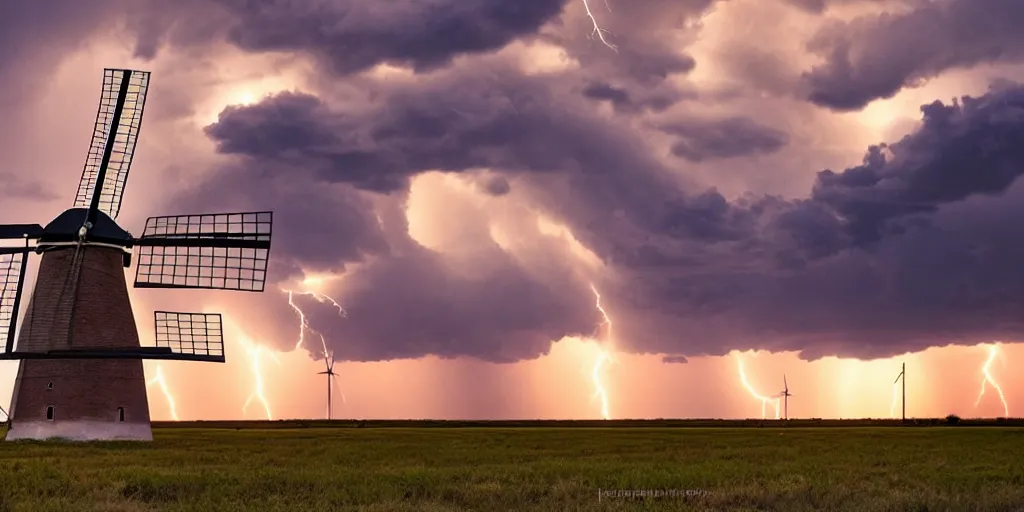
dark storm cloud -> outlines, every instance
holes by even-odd
[[[679,250],[654,237],[647,258],[632,261],[631,274],[641,276],[642,290],[623,301],[644,309],[641,315],[618,322],[620,334],[630,340],[645,337],[653,343],[644,349],[696,354],[680,336],[703,340],[699,348],[713,355],[746,348],[800,350],[808,358],[834,354],[862,357],[883,357],[950,343],[976,343],[996,339],[1021,339],[1024,325],[1016,311],[1024,305],[1024,275],[1016,262],[1024,252],[1024,245],[1009,233],[1024,215],[1020,200],[1024,191],[1016,179],[1024,170],[1024,153],[1017,142],[1024,134],[1024,87],[1009,87],[953,105],[932,104],[923,107],[924,122],[918,131],[885,149],[871,147],[863,165],[837,172],[821,171],[810,198],[793,202],[769,197],[712,208],[712,212],[745,211],[751,215],[732,214],[732,219],[746,219],[758,229],[743,232],[747,238],[722,237],[723,249],[695,265],[687,261],[694,249]]]
[[[677,140],[672,146],[671,150],[674,155],[692,162],[699,162],[706,159],[729,158],[759,154],[769,154],[777,151],[788,143],[788,135],[783,131],[757,123],[750,119],[741,117],[732,117],[718,120],[700,120],[678,121],[659,127],[662,131],[676,136]]]
[[[682,355],[667,355],[662,357],[662,362],[666,364],[684,364],[688,363],[687,357]]]
[[[862,17],[846,24],[827,25],[810,44],[810,48],[824,57],[826,62],[813,68],[803,76],[811,102],[838,110],[858,110],[875,99],[891,97],[906,87],[912,87],[948,69],[969,67],[980,63],[999,61],[1019,61],[1024,53],[1024,33],[1018,29],[1024,22],[1024,3],[1001,0],[949,0],[917,3],[912,11],[902,14],[889,14]]]
[[[892,145],[870,149],[862,165],[837,173],[826,171],[820,173],[812,194],[814,200],[829,204],[842,220],[847,233],[855,243],[870,243],[882,238],[886,232],[900,233],[908,227],[898,221],[916,214],[934,212],[940,205],[962,200],[976,194],[997,195],[1003,193],[1024,171],[1024,145],[1013,142],[1024,140],[1024,94],[1019,87],[994,92],[983,98],[963,98],[963,104],[945,105],[939,102],[922,107],[925,122],[916,133]]]
[[[516,39],[531,34],[560,13],[567,0],[526,0],[511,2],[504,0],[447,0],[427,2],[373,2],[308,0],[304,1],[263,0],[254,2],[224,0],[224,4],[235,21],[229,33],[230,41],[248,51],[292,51],[312,54],[324,59],[336,73],[346,74],[363,70],[383,62],[410,65],[418,70],[428,70],[447,64],[455,55],[496,50]]]
[[[599,120],[585,104],[561,98],[557,92],[557,83],[524,77],[506,69],[481,65],[438,79],[380,89],[376,100],[359,108],[342,110],[329,107],[312,95],[285,93],[253,106],[226,110],[206,132],[217,144],[218,151],[311,172],[326,181],[351,184],[366,191],[391,192],[405,189],[409,176],[430,169],[460,172],[489,168],[516,173],[555,173],[567,170],[621,174],[620,168],[642,162],[648,171],[639,171],[651,181],[648,185],[631,177],[632,188],[643,192],[664,188],[657,171],[661,165],[645,154],[636,137],[621,135],[618,129]]]
[[[495,176],[487,179],[484,183],[482,189],[488,194],[494,196],[501,196],[506,195],[511,191],[511,187],[507,179],[501,176]]]
[[[569,90],[553,79],[525,77],[500,67],[481,63],[440,77],[378,89],[375,100],[344,110],[329,107],[311,95],[283,94],[253,106],[228,110],[207,131],[221,152],[243,156],[250,161],[273,162],[281,172],[311,173],[319,179],[377,192],[404,191],[409,177],[427,170],[462,172],[488,168],[511,174],[539,175],[532,194],[551,197],[548,205],[558,217],[571,216],[595,232],[590,242],[609,245],[604,249],[624,258],[632,257],[633,243],[622,243],[625,233],[612,237],[608,233],[618,230],[656,231],[668,227],[679,232],[705,234],[714,238],[728,235],[729,228],[680,218],[679,211],[690,211],[714,218],[731,218],[729,212],[717,212],[718,204],[705,194],[688,197],[678,190],[678,180],[648,149],[640,136],[602,118],[580,97],[568,96]],[[577,199],[571,202],[558,199],[567,195]]]
[[[806,11],[814,13],[822,13],[829,7],[836,5],[874,3],[878,4],[899,2],[901,0],[782,0],[787,3]]]
[[[0,197],[4,197],[23,200],[40,201],[48,201],[56,199],[61,196],[48,189],[41,183],[34,180],[21,177],[11,172],[6,172],[0,169]]]
[[[821,171],[809,197],[797,200],[752,196],[730,201],[720,193],[681,185],[664,163],[654,157],[641,136],[593,113],[579,91],[545,78],[527,78],[479,65],[411,84],[381,85],[369,102],[342,109],[308,95],[284,94],[254,106],[226,111],[208,131],[222,152],[265,163],[259,179],[294,176],[396,195],[404,193],[410,176],[432,169],[462,173],[488,167],[515,177],[540,208],[569,225],[576,237],[609,265],[597,284],[606,307],[615,316],[620,347],[671,354],[722,354],[734,349],[800,350],[806,358],[832,354],[874,358],[947,343],[1019,338],[1024,325],[1016,313],[1024,304],[1024,275],[1016,269],[1024,250],[1011,233],[1024,214],[1015,180],[1024,165],[1019,143],[1024,125],[1020,88],[1012,85],[958,105],[928,104],[921,129],[899,142],[870,149],[863,164],[839,172]],[[589,330],[595,320],[583,286],[559,271],[540,281],[497,252],[481,259],[495,265],[473,280],[445,269],[446,259],[409,241],[389,239],[388,250],[338,285],[352,314],[346,319],[319,317],[348,358],[410,357],[421,354],[468,355],[501,361],[537,354],[548,340]],[[730,156],[719,127],[685,119],[680,134],[709,156]],[[786,139],[757,133],[742,150],[763,153]],[[543,310],[530,308],[520,297],[545,305]],[[299,265],[313,254],[296,253],[292,257]]]
[[[582,94],[586,97],[597,100],[605,100],[609,101],[618,108],[625,106],[631,105],[629,93],[624,89],[615,87],[606,83],[592,83],[583,89]]]
[[[602,82],[592,82],[583,88],[581,92],[584,97],[598,101],[609,101],[617,111],[634,113],[646,110],[657,113],[663,112],[685,96],[680,92],[667,90],[642,92],[638,94],[631,93],[626,89]]]

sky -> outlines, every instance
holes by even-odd
[[[785,375],[791,417],[887,417],[896,413],[893,380],[907,363],[907,416],[1015,416],[1024,401],[1024,380],[1010,370],[1023,359],[1024,245],[1013,229],[1024,216],[1024,84],[1024,5],[1003,0],[441,0],[429,2],[356,2],[349,0],[95,0],[45,0],[4,6],[0,24],[0,220],[44,224],[72,204],[86,153],[104,66],[153,72],[140,139],[118,223],[138,235],[147,216],[267,210],[276,212],[266,293],[131,290],[142,339],[152,341],[152,310],[223,312],[228,363],[146,362],[153,419],[310,418],[325,415],[324,348],[338,360],[336,418],[552,418],[773,417]],[[12,389],[17,363],[0,364],[0,404]]]

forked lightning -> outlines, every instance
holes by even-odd
[[[325,294],[310,291],[300,292],[295,292],[289,289],[283,289],[283,291],[288,294],[288,304],[296,313],[299,317],[300,322],[298,339],[294,349],[298,350],[304,346],[304,334],[309,331],[320,336],[323,347],[323,353],[326,358],[328,352],[324,338],[320,333],[311,327],[305,314],[294,301],[294,294],[307,295],[322,303],[329,303],[337,309],[340,316],[347,317],[347,313],[341,305],[336,300]]]
[[[171,416],[174,421],[181,421],[177,413],[175,399],[168,386],[161,366],[158,364],[156,367],[156,376],[148,381],[147,382],[147,387],[153,386],[155,384],[159,387],[168,405],[169,411]]]
[[[244,345],[246,351],[250,358],[254,381],[253,386],[253,390],[243,405],[242,409],[243,415],[254,400],[259,402],[263,406],[267,420],[273,420],[273,415],[269,403],[264,393],[264,378],[262,372],[261,363],[262,357],[265,353],[272,360],[280,366],[280,361],[274,352],[242,336],[237,339]]]
[[[986,390],[986,385],[989,385],[995,389],[998,394],[1004,410],[1004,417],[1009,417],[1008,404],[1002,389],[991,374],[991,366],[999,354],[999,343],[996,343],[988,345],[988,357],[982,369],[983,378],[980,391],[975,403],[975,408],[979,405]]]
[[[592,381],[595,389],[595,396],[600,401],[602,418],[607,420],[611,418],[608,393],[602,378],[602,369],[607,364],[613,363],[614,361],[606,345],[611,343],[613,338],[612,329],[612,322],[609,316],[601,304],[601,297],[595,286],[591,283],[590,287],[595,297],[595,305],[597,309],[603,317],[602,326],[607,326],[603,342],[598,340],[600,351],[597,359],[594,364],[591,374]]]
[[[592,34],[598,38],[600,42],[610,49],[617,52],[617,47],[606,39],[605,36],[606,31],[601,27],[591,9],[588,0],[582,0],[586,15],[593,25]]]
[[[767,415],[767,407],[770,403],[774,406],[775,412],[774,419],[780,419],[780,399],[777,397],[768,397],[760,395],[749,382],[746,375],[743,360],[737,351],[735,355],[737,362],[739,375],[741,383],[750,395],[761,402],[762,410],[762,419],[766,419]]]

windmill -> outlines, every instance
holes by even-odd
[[[788,398],[793,395],[789,393],[788,386],[788,382],[787,383],[785,373],[784,375],[784,390],[777,395],[778,397],[782,397],[784,401],[784,419],[788,421]]]
[[[906,421],[905,410],[906,409],[905,404],[906,393],[905,392],[905,361],[901,367],[901,371],[897,377],[894,381],[894,386],[902,380],[902,396],[901,400],[902,410],[902,421],[905,422]]]
[[[19,240],[18,246],[0,245],[0,359],[20,361],[10,408],[9,440],[61,437],[76,440],[152,440],[152,436],[142,359],[224,362],[223,329],[220,314],[155,311],[155,339],[152,346],[142,346],[130,303],[124,269],[131,266],[133,247],[139,252],[134,287],[141,288],[217,289],[260,292],[264,289],[272,226],[272,212],[167,216],[148,218],[142,236],[135,238],[116,223],[141,123],[151,73],[121,69],[106,69],[92,140],[73,206],[44,227],[37,224],[0,225],[0,241]],[[41,255],[35,285],[18,332],[18,321],[28,259],[32,252]]]
[[[318,374],[327,376],[327,419],[329,420],[333,419],[333,396],[332,394],[333,384],[337,384],[334,380],[337,374],[333,370],[335,361],[332,353],[329,355],[325,353],[325,362],[326,370],[318,373]]]

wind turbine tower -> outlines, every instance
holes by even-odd
[[[327,419],[329,420],[333,419],[333,410],[332,379],[336,378],[336,373],[333,372],[334,361],[333,354],[329,355],[325,354],[325,362],[326,370],[318,373],[327,376]]]
[[[793,395],[788,391],[788,382],[784,373],[784,390],[778,396],[783,397],[784,401],[784,419],[788,420],[788,398]]]
[[[905,381],[906,383],[905,374],[905,361],[902,365],[900,374],[897,377],[894,382],[894,385],[902,380],[902,396],[901,400],[902,410],[902,421],[905,422],[906,418],[905,411],[906,413],[906,395],[905,390],[906,392]]]

